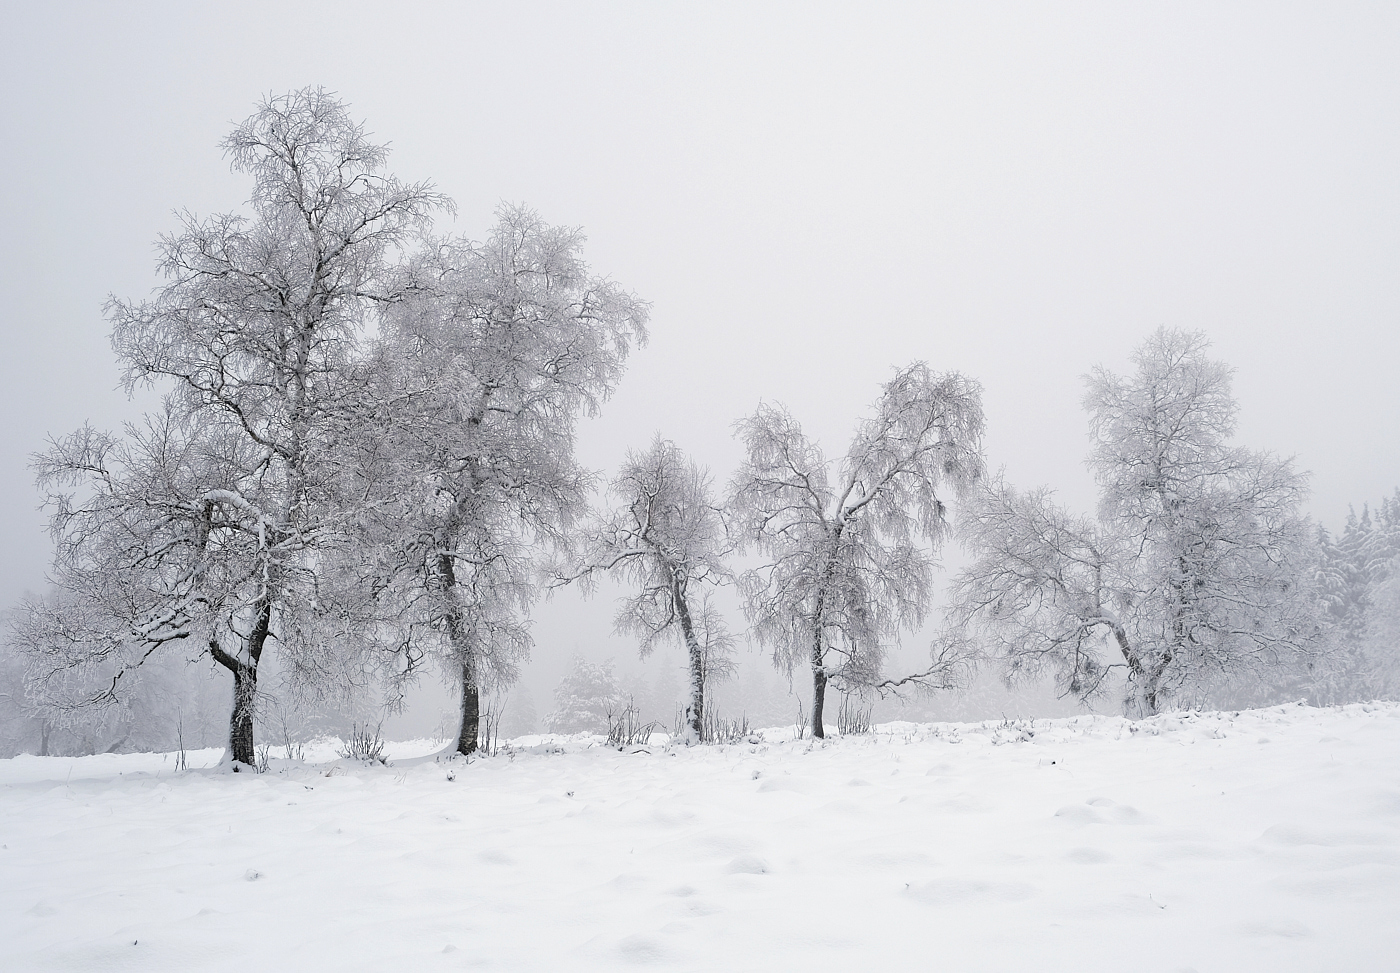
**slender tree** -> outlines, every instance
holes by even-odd
[[[20,633],[36,659],[40,694],[70,699],[76,673],[107,667],[109,683],[77,702],[114,698],[124,673],[167,645],[192,643],[231,673],[235,685],[229,754],[237,764],[253,763],[253,721],[259,664],[272,644],[282,648],[290,669],[322,673],[369,623],[357,615],[365,602],[340,584],[349,577],[323,570],[347,534],[338,442],[364,403],[351,362],[378,309],[405,296],[390,270],[396,255],[448,201],[426,184],[405,184],[385,172],[386,149],[370,141],[343,103],[318,88],[266,99],[223,143],[234,170],[252,176],[251,215],[181,216],[181,230],[159,241],[165,285],[140,304],[111,298],[107,307],[114,347],[129,387],[158,382],[169,389],[163,410],[115,436],[84,429],[57,441],[36,460],[40,483],[50,491],[51,528],[57,544],[53,578],[66,597],[32,605]]]
[[[625,599],[616,616],[616,629],[639,636],[643,658],[664,638],[674,637],[688,654],[689,699],[684,718],[690,743],[704,739],[706,678],[721,665],[730,640],[722,619],[708,600],[703,586],[721,583],[730,577],[723,561],[728,549],[724,521],[711,495],[711,478],[673,443],[658,436],[646,452],[631,452],[609,488],[619,506],[603,517],[587,532],[579,562],[564,576],[568,580],[591,581],[597,573],[615,574],[631,585],[634,593]]]
[[[481,691],[509,686],[532,645],[525,613],[537,593],[536,544],[554,542],[586,509],[590,475],[573,456],[577,416],[595,413],[616,385],[633,342],[645,340],[648,305],[609,281],[590,275],[581,255],[584,236],[578,229],[548,226],[528,208],[504,207],[487,241],[440,240],[419,255],[406,278],[406,296],[389,314],[374,379],[381,426],[361,444],[367,496],[379,496],[367,521],[377,559],[367,570],[399,622],[385,631],[407,674],[426,658],[436,658],[461,692],[461,723],[456,750],[469,755],[477,746]]]
[[[835,470],[784,409],[765,405],[737,425],[749,457],[733,481],[730,504],[739,542],[756,550],[768,562],[740,576],[747,614],[759,642],[772,648],[776,665],[789,672],[799,664],[809,665],[813,680],[812,733],[824,736],[823,711],[826,686],[834,680],[844,690],[877,686],[886,643],[902,628],[915,628],[925,617],[931,594],[932,554],[920,541],[936,550],[949,532],[945,491],[963,494],[983,475],[981,440],[983,425],[979,385],[955,373],[936,374],[918,362],[902,370],[885,386],[872,418],[863,421],[841,465]]]

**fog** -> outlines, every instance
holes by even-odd
[[[1335,530],[1349,509],[1400,486],[1400,273],[1400,10],[1387,5],[788,5],[243,3],[235,6],[35,4],[9,10],[0,48],[0,207],[0,340],[0,548],[0,605],[42,587],[49,546],[27,457],[85,421],[112,427],[153,405],[154,391],[129,401],[120,390],[101,307],[108,294],[139,299],[156,285],[153,244],[181,208],[202,214],[239,209],[250,187],[230,173],[217,143],[261,96],[315,83],[337,92],[393,151],[390,168],[406,179],[430,178],[458,203],[455,231],[483,235],[500,201],[529,203],[549,222],[584,226],[590,264],[653,303],[651,336],[601,417],[581,426],[581,459],[603,473],[659,431],[707,464],[721,484],[740,460],[731,424],[762,400],[782,402],[834,456],[895,366],[917,360],[970,374],[984,385],[988,462],[1020,486],[1054,485],[1068,507],[1092,509],[1081,376],[1096,363],[1123,370],[1133,347],[1160,325],[1206,331],[1216,356],[1236,367],[1240,444],[1292,456],[1312,474],[1311,515]],[[537,654],[523,681],[541,715],[570,654],[631,659],[635,643],[612,636],[608,590],[586,603],[566,591],[537,612]],[[903,655],[916,664],[926,641],[910,638]]]

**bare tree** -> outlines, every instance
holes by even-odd
[[[885,645],[901,628],[914,628],[924,619],[931,593],[932,553],[918,544],[920,540],[938,549],[949,529],[943,490],[965,493],[982,475],[981,439],[983,424],[979,385],[955,373],[935,374],[920,362],[898,372],[884,387],[873,417],[863,421],[840,467],[836,471],[785,410],[765,405],[737,425],[749,457],[733,481],[730,504],[738,540],[766,558],[767,563],[740,576],[747,614],[759,643],[772,647],[775,664],[788,672],[801,663],[810,666],[813,679],[812,733],[822,737],[825,688],[834,679],[842,689],[878,686]]]
[[[712,498],[710,477],[673,443],[657,436],[646,453],[630,452],[609,490],[620,505],[587,532],[580,561],[564,579],[589,581],[598,573],[612,573],[634,586],[634,593],[624,601],[616,616],[616,629],[639,636],[643,658],[663,639],[673,635],[687,652],[690,679],[689,700],[684,717],[690,742],[703,740],[706,687],[726,658],[731,641],[721,616],[711,605],[702,586],[721,583],[730,577],[723,561],[728,549],[724,522]]]
[[[181,216],[181,231],[160,239],[161,269],[168,282],[147,302],[108,301],[113,345],[129,386],[161,382],[171,388],[162,411],[114,436],[85,429],[54,443],[36,462],[41,485],[48,488],[56,552],[52,579],[70,597],[32,605],[20,634],[36,658],[40,693],[76,702],[113,698],[124,673],[166,645],[192,643],[224,667],[235,679],[229,755],[238,764],[253,764],[253,713],[259,663],[271,643],[310,678],[330,667],[366,623],[355,615],[363,602],[341,585],[351,578],[324,569],[344,535],[345,506],[336,443],[364,402],[351,366],[357,347],[378,308],[401,298],[388,273],[394,256],[447,201],[426,184],[407,185],[384,172],[385,147],[372,143],[341,102],[321,89],[305,89],[266,101],[222,143],[235,171],[252,175],[251,215]],[[104,690],[74,701],[66,691],[75,673],[107,665],[113,674]]]
[[[1101,490],[1097,522],[1072,516],[1051,505],[1045,490],[1023,497],[1001,484],[983,496],[966,519],[964,534],[978,559],[957,579],[954,624],[988,637],[1012,671],[1050,669],[1068,692],[1085,699],[1099,689],[1108,668],[1125,668],[1129,689],[1126,710],[1135,715],[1153,715],[1166,700],[1217,681],[1258,675],[1297,661],[1316,633],[1307,570],[1308,528],[1298,511],[1306,481],[1287,460],[1230,446],[1236,408],[1230,389],[1230,368],[1205,356],[1206,340],[1198,333],[1159,329],[1134,355],[1137,373],[1127,379],[1096,367],[1085,399],[1093,442],[1089,463]]]
[[[548,226],[528,208],[504,207],[487,242],[441,240],[418,256],[408,276],[408,297],[391,310],[375,373],[382,428],[361,444],[367,495],[377,495],[369,531],[378,560],[366,568],[385,601],[394,603],[398,624],[386,631],[407,675],[425,658],[436,657],[461,691],[461,721],[457,750],[466,755],[476,750],[481,691],[508,687],[532,646],[526,613],[537,592],[534,544],[555,541],[586,509],[590,475],[573,457],[576,417],[595,412],[616,386],[632,343],[645,340],[648,305],[609,281],[590,275],[580,253],[585,238],[578,229]]]

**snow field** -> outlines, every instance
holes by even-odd
[[[440,762],[404,746],[391,766],[280,763],[268,775],[231,774],[217,768],[174,773],[168,754],[0,760],[0,968],[7,970],[656,970],[1241,971],[1392,970],[1400,944],[1400,704],[1380,703],[1320,711],[1297,705],[1233,714],[1173,714],[1137,723],[1100,716],[1003,724],[887,724],[871,735],[813,743],[773,729],[760,744],[615,752],[587,737],[522,739],[516,756]],[[219,751],[199,751],[189,763],[217,764]]]

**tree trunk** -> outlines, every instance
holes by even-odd
[[[702,742],[704,737],[704,657],[695,632],[685,593],[685,587],[673,572],[672,577],[672,597],[679,619],[689,656],[691,688],[690,701],[686,711],[686,719],[693,742]]]
[[[1144,717],[1156,716],[1159,711],[1162,678],[1165,672],[1166,666],[1170,659],[1168,655],[1159,665],[1152,668],[1148,677],[1141,688],[1140,697],[1140,706]]]
[[[828,680],[823,668],[818,664],[813,666],[813,704],[811,724],[812,737],[821,739],[825,737],[823,720],[824,698]]]
[[[456,752],[466,756],[478,751],[480,712],[480,693],[475,671],[475,657],[465,618],[455,600],[455,564],[452,554],[438,553],[436,568],[436,582],[448,596],[450,607],[444,619],[450,645],[461,667],[461,718]]]
[[[264,601],[260,606],[251,632],[246,643],[249,661],[244,661],[229,654],[212,638],[209,643],[209,650],[212,657],[232,673],[234,680],[233,706],[230,719],[229,752],[235,771],[241,766],[256,767],[256,757],[254,749],[254,722],[256,698],[257,669],[266,640],[269,634],[272,609],[270,602]]]
[[[464,660],[462,665],[461,706],[461,721],[457,746],[457,752],[465,756],[476,752],[478,748],[480,713],[480,693],[475,677],[474,668],[469,661]]]
[[[1148,683],[1136,683],[1133,688],[1133,693],[1127,704],[1128,711],[1126,715],[1133,719],[1143,719],[1157,715],[1159,703],[1158,699],[1159,693],[1155,685]]]
[[[814,631],[811,663],[813,675],[813,701],[811,723],[811,733],[814,738],[821,739],[825,737],[823,720],[824,700],[828,679],[824,667],[823,629],[820,612],[822,599],[819,595],[817,624]]]
[[[1110,627],[1122,655],[1129,668],[1129,680],[1134,695],[1124,704],[1132,711],[1126,714],[1135,719],[1156,715],[1158,687],[1162,672],[1162,667],[1149,668],[1138,655],[1121,624],[1110,621]]]
[[[824,638],[823,609],[825,598],[825,592],[819,592],[817,602],[813,638],[811,664],[813,675],[813,702],[811,722],[811,733],[814,738],[822,739],[825,735],[823,719],[824,699],[828,678],[824,668]]]
[[[829,552],[822,573],[821,586],[818,590],[814,614],[814,627],[811,664],[813,672],[813,702],[811,730],[813,738],[821,739],[825,736],[823,718],[824,700],[828,679],[824,666],[825,604],[835,571],[836,557],[845,523],[839,519],[832,529]]]
[[[229,745],[231,758],[235,764],[243,764],[251,767],[256,766],[254,747],[254,712],[256,693],[256,668],[237,662],[231,670],[234,677],[234,700],[230,723]]]

